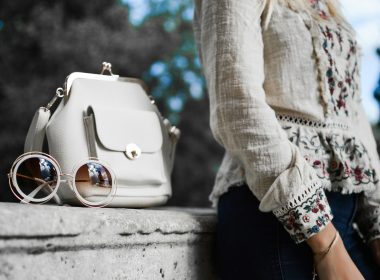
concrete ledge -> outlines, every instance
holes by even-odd
[[[157,207],[142,209],[114,209],[108,208],[94,209],[78,207],[43,205],[26,205],[10,203],[0,203],[0,279],[161,279],[217,279],[215,269],[216,265],[214,256],[216,215],[215,209],[207,208]]]

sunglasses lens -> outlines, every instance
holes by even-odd
[[[75,185],[77,193],[82,202],[90,206],[105,206],[112,199],[113,187],[113,182],[111,173],[108,168],[103,165],[99,163],[94,161],[90,161],[79,168],[75,175]]]
[[[25,202],[34,203],[39,203],[44,202],[52,197],[56,191],[58,176],[58,172],[53,162],[48,159],[43,157],[36,156],[34,157],[30,157],[20,162],[16,169],[14,170],[12,190],[17,197]]]

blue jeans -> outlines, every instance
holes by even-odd
[[[220,278],[237,280],[244,279],[263,279],[267,280],[274,279],[287,279],[291,280],[306,279],[312,279],[313,263],[312,251],[305,241],[297,245],[274,215],[268,212],[262,212],[258,210],[259,201],[250,190],[246,184],[239,186],[231,186],[228,192],[221,195],[217,208],[218,217],[216,237],[217,243],[217,265]],[[353,221],[357,208],[357,194],[342,194],[338,192],[326,191],[326,195],[334,215],[333,222],[340,234],[347,250],[356,265],[366,280],[380,279],[380,270],[373,260],[369,249],[361,240],[359,236],[352,226]]]

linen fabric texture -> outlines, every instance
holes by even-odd
[[[309,1],[323,20],[317,20],[305,11],[296,10],[279,1],[269,7],[266,0],[194,0],[193,30],[210,103],[210,127],[216,141],[225,148],[225,153],[215,179],[215,183],[209,197],[213,207],[217,206],[220,195],[226,192],[230,186],[246,183],[260,202],[259,211],[272,212],[282,224],[296,243],[302,242],[320,231],[334,218],[324,190],[338,191],[342,193],[361,193],[356,220],[366,242],[380,237],[380,184],[379,180],[380,162],[372,129],[363,109],[360,87],[360,61],[362,53],[352,26],[346,21],[340,23],[329,15],[324,1]],[[267,12],[272,9],[270,19]]]

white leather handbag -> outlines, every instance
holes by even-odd
[[[108,207],[147,207],[165,204],[172,194],[171,177],[175,155],[176,145],[180,135],[180,130],[171,124],[168,119],[162,116],[142,79],[127,77],[120,77],[112,73],[111,64],[104,62],[102,72],[98,74],[75,72],[67,77],[64,87],[57,90],[57,94],[46,107],[41,107],[36,113],[30,126],[24,148],[24,152],[42,151],[42,145],[46,134],[48,153],[58,161],[63,173],[68,173],[84,158],[93,157],[108,164],[112,169],[116,177],[117,190]],[[65,203],[81,205],[71,188],[68,186],[59,188],[57,195],[61,203]],[[58,99],[60,102],[54,112],[50,115],[50,108]],[[97,195],[90,192],[86,196]],[[111,75],[104,75],[107,71]]]

